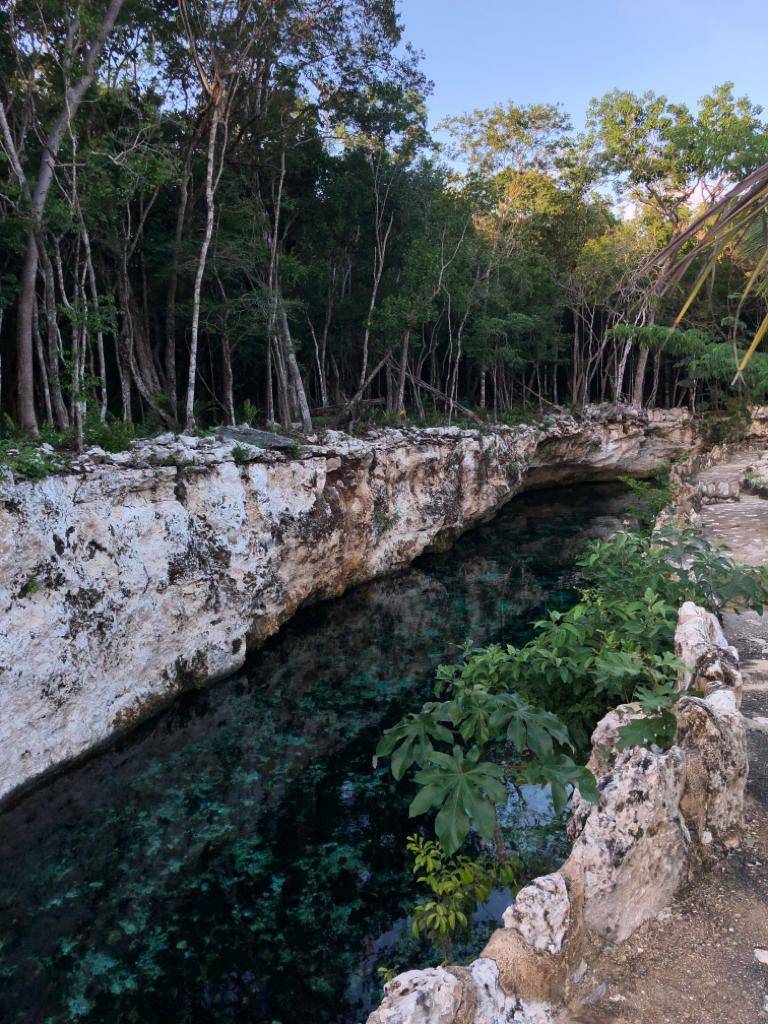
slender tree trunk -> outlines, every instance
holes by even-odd
[[[224,332],[221,339],[222,359],[222,384],[224,400],[223,403],[227,425],[236,426],[233,396],[233,377],[231,357],[231,351],[228,334]]]
[[[405,389],[409,352],[409,346],[411,331],[408,329],[404,332],[402,345],[398,384],[396,410],[397,414],[403,414],[405,410]]]
[[[313,426],[307,397],[297,360],[291,336],[284,301],[279,296],[279,319],[289,377],[297,403],[303,432],[308,435],[313,434]]]
[[[207,256],[211,241],[214,223],[214,172],[216,143],[221,114],[219,102],[214,102],[212,109],[208,143],[205,186],[206,204],[206,224],[204,237],[199,254],[194,284],[188,377],[185,410],[185,431],[190,432],[195,429],[194,407],[197,364],[201,292]]]
[[[651,393],[648,400],[648,406],[652,409],[655,405],[658,392],[661,361],[662,355],[660,350],[658,350],[654,353],[653,370],[653,381]]]
[[[176,303],[178,284],[179,258],[189,196],[189,184],[191,176],[191,160],[197,131],[189,144],[183,167],[180,185],[180,195],[175,228],[171,271],[166,302],[165,323],[165,344],[164,363],[167,391],[171,410],[174,418],[178,418],[178,404],[176,358]]]
[[[638,408],[642,408],[643,404],[644,386],[647,364],[649,355],[649,351],[647,347],[641,345],[638,355],[634,378],[632,396],[632,405]]]
[[[95,271],[93,266],[90,239],[78,202],[78,206],[88,275],[89,288],[97,322],[96,337],[96,345],[100,386],[99,419],[102,424],[106,419],[108,404],[108,397],[103,329],[101,324],[99,302]]]
[[[44,399],[46,421],[53,426],[53,416],[50,391],[46,364],[42,340],[39,325],[39,316],[37,302],[34,306],[34,333],[35,347]]]
[[[270,338],[267,343],[266,366],[266,413],[267,423],[274,423],[274,403],[272,373],[272,343]]]
[[[54,419],[57,428],[63,432],[70,428],[70,418],[62,392],[59,368],[60,352],[60,338],[58,324],[54,270],[43,241],[38,240],[40,262],[42,266],[46,312],[48,361],[48,372]]]
[[[35,296],[35,282],[38,262],[37,245],[34,229],[29,231],[27,238],[25,256],[20,281],[20,293],[17,308],[17,365],[16,369],[17,383],[16,393],[18,424],[34,436],[38,435],[38,427],[34,399],[33,346],[32,342]]]
[[[33,330],[36,276],[38,259],[37,236],[42,226],[44,209],[53,179],[56,160],[64,134],[71,123],[86,93],[95,79],[97,64],[105,42],[112,30],[125,0],[110,0],[95,38],[87,52],[81,77],[66,88],[64,102],[49,131],[43,140],[41,161],[31,199],[31,226],[27,235],[17,311],[17,389],[19,422],[21,427],[35,436],[38,432],[34,399]],[[6,120],[3,109],[3,132],[5,137]]]

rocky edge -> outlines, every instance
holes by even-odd
[[[387,984],[384,1000],[367,1024],[552,1024],[573,980],[582,975],[588,959],[599,945],[624,941],[646,921],[659,915],[694,875],[740,842],[748,766],[744,721],[740,711],[742,683],[736,650],[728,645],[716,617],[689,602],[682,607],[676,632],[676,653],[685,666],[678,681],[681,690],[706,694],[702,697],[684,696],[678,703],[677,741],[670,750],[636,748],[617,752],[618,727],[638,711],[638,705],[624,705],[609,713],[595,728],[590,766],[597,779],[600,798],[595,806],[576,797],[568,831],[573,843],[572,853],[559,872],[537,879],[520,891],[481,956],[468,967],[449,967],[407,972]]]
[[[114,456],[94,448],[75,461],[70,472],[34,482],[0,478],[0,799],[51,769],[81,755],[153,712],[186,687],[200,685],[240,669],[248,648],[260,642],[305,603],[341,594],[348,587],[405,566],[423,552],[448,546],[460,533],[485,520],[525,487],[653,472],[660,464],[699,445],[694,422],[683,410],[645,413],[615,408],[587,410],[578,417],[555,415],[539,425],[464,431],[456,428],[386,430],[360,438],[329,432],[321,443],[264,448],[252,443],[254,434],[231,432],[209,438],[166,435]]]

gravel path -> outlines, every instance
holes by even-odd
[[[745,687],[742,710],[749,720],[750,772],[745,833],[742,844],[710,873],[695,881],[658,920],[646,924],[626,943],[602,953],[582,980],[559,1024],[761,1024],[768,1019],[768,968],[755,959],[755,948],[768,949],[768,614],[727,615],[723,626],[730,641],[740,652]],[[768,562],[768,501],[745,493],[738,499],[705,506],[702,515],[704,533],[713,541],[727,545],[739,560],[755,565]],[[735,456],[728,464],[710,469],[701,476],[711,482],[741,480],[747,468],[761,461],[761,455],[752,451]]]

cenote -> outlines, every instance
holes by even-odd
[[[2,890],[0,901],[0,1019],[7,1024],[261,1022],[265,1024],[343,1024],[362,1020],[377,989],[375,953],[417,896],[404,850],[411,791],[371,762],[379,731],[431,696],[435,665],[457,658],[464,640],[522,642],[544,607],[565,607],[573,600],[574,562],[589,537],[610,533],[626,505],[622,490],[611,484],[536,492],[513,501],[493,522],[463,537],[447,554],[424,557],[409,570],[355,589],[341,598],[304,610],[250,660],[242,674],[184,699],[129,737],[29,794],[0,817]]]

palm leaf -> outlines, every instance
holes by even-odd
[[[675,237],[653,260],[652,264],[663,267],[657,286],[660,291],[667,291],[680,282],[693,263],[702,257],[706,257],[705,267],[698,275],[676,320],[675,327],[682,321],[725,247],[731,244],[737,247],[749,236],[755,237],[757,226],[764,222],[768,205],[768,164],[764,164],[738,183],[720,199],[714,203],[686,229]],[[740,299],[739,312],[768,264],[768,245],[764,241],[759,259],[748,279]],[[768,315],[760,325],[739,366],[734,382],[738,380],[761,342],[768,332]]]

